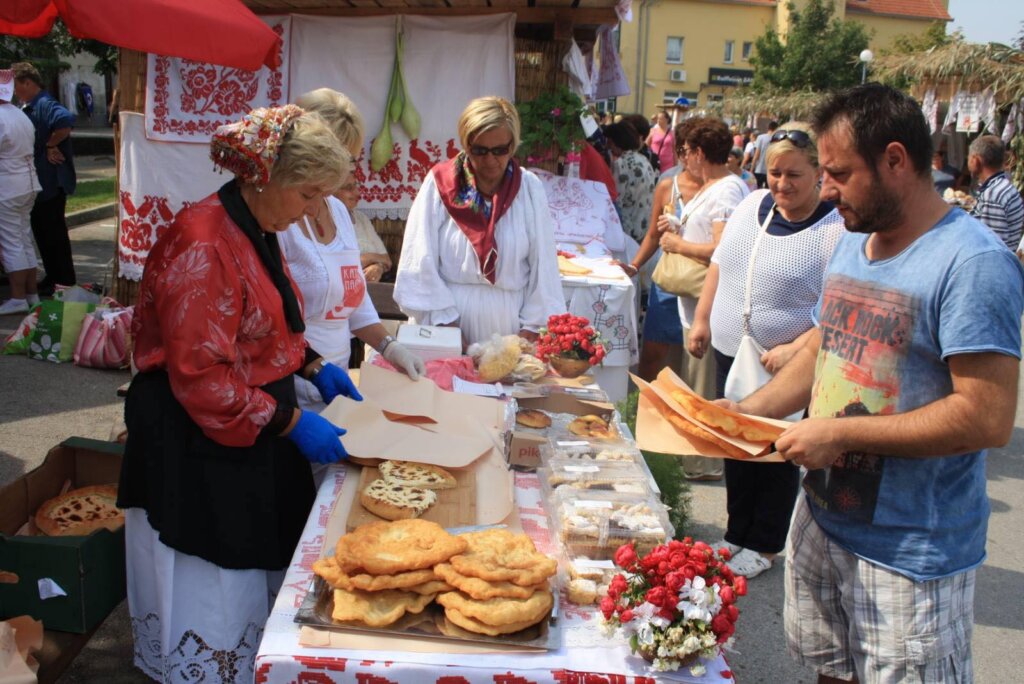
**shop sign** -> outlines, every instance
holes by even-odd
[[[754,73],[752,70],[721,68],[715,68],[709,68],[708,85],[731,86],[748,86],[752,84],[754,77]]]

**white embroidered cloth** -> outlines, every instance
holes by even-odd
[[[237,121],[253,108],[280,105],[289,102],[288,80],[290,16],[262,16],[263,20],[282,38],[281,66],[275,69],[263,67],[257,72],[153,54],[148,54],[146,106],[146,133],[150,139],[208,144],[211,136],[218,126]]]
[[[372,218],[405,219],[423,180],[434,164],[454,156],[460,149],[456,128],[459,115],[471,99],[485,95],[497,95],[514,100],[514,14],[454,17],[403,16],[405,43],[403,70],[408,90],[423,123],[419,137],[410,141],[398,123],[391,124],[394,158],[379,172],[370,171],[370,146],[380,130],[395,56],[395,17],[341,18],[293,15],[290,66],[291,91],[294,97],[318,87],[331,87],[348,95],[359,108],[366,122],[365,150],[357,161],[356,175],[362,186],[362,200],[359,209]]]
[[[596,239],[602,241],[609,252],[619,252],[625,249],[625,235],[613,203],[605,185],[599,182],[560,176],[538,169],[530,169],[542,180],[555,227],[555,242],[584,245]]]
[[[171,224],[176,213],[186,205],[195,203],[209,195],[230,179],[229,175],[216,173],[210,160],[208,145],[156,142],[146,138],[143,114],[121,112],[120,117],[122,143],[119,172],[120,177],[118,241],[118,257],[119,275],[131,280],[141,280],[147,255],[162,231]]]

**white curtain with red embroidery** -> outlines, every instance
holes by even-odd
[[[264,67],[256,72],[149,53],[147,67],[146,132],[149,139],[206,144],[218,126],[236,121],[253,108],[279,105],[288,102],[288,68],[291,16],[263,16],[263,20],[282,38],[281,66],[275,69]]]
[[[231,176],[216,172],[210,159],[208,145],[159,142],[147,139],[143,114],[120,113],[122,144],[120,168],[118,251],[119,276],[140,281],[148,253],[161,233],[172,221],[176,213],[185,206],[197,202],[217,190]]]
[[[405,219],[421,184],[432,166],[458,153],[457,121],[466,104],[475,97],[492,94],[514,100],[514,14],[461,17],[394,16],[357,18],[293,16],[289,67],[292,98],[318,87],[330,87],[345,93],[355,102],[364,117],[366,129],[364,149],[357,162],[355,174],[363,187],[360,209],[372,218]],[[393,159],[378,173],[369,169],[370,147],[381,128],[395,56],[396,21],[403,22],[405,41],[403,69],[409,94],[423,121],[419,137],[410,140],[398,122],[391,125]]]

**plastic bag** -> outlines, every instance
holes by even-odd
[[[521,354],[520,339],[517,335],[500,336],[495,334],[490,341],[472,344],[468,351],[469,355],[473,357],[476,362],[481,382],[488,383],[499,381],[507,376],[516,368]]]
[[[22,320],[15,331],[6,337],[2,349],[2,353],[6,355],[23,354],[27,354],[39,318],[40,306],[36,305]]]
[[[127,367],[129,363],[131,345],[130,340],[130,331],[134,308],[130,307],[111,306],[99,308],[85,316],[75,347],[73,356],[74,364],[85,367],[117,369]]]

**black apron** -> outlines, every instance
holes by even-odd
[[[280,570],[288,566],[316,495],[310,465],[290,440],[276,436],[260,435],[251,447],[226,447],[207,437],[174,397],[166,371],[152,371],[135,376],[126,398],[125,417],[128,434],[120,481],[118,505],[123,508],[138,507],[147,510],[149,523],[159,534],[161,542],[178,551],[203,558],[223,568]],[[297,405],[292,374],[288,375],[261,388],[280,402]]]

